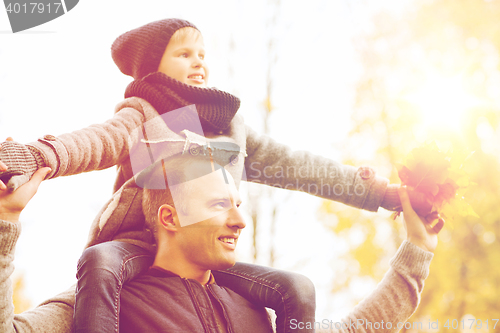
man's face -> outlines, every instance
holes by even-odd
[[[193,221],[199,221],[180,228],[177,236],[181,247],[187,261],[202,270],[219,270],[231,267],[235,264],[235,249],[240,232],[246,225],[238,209],[241,202],[238,191],[230,174],[225,171],[229,184],[226,183],[221,169],[181,185],[186,185],[187,189],[184,194],[188,199],[187,212],[178,212],[179,220],[186,219]]]
[[[163,73],[179,81],[189,85],[201,87],[206,87],[208,80],[208,67],[204,59],[205,53],[203,38],[199,35],[188,35],[180,40],[173,40],[177,31],[168,44],[161,60],[158,71]],[[194,29],[192,28],[184,28],[187,29]]]

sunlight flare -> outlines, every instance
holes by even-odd
[[[427,80],[417,90],[412,93],[407,95],[406,99],[411,103],[417,107],[422,116],[422,124],[427,128],[445,128],[457,131],[460,129],[464,114],[472,107],[479,105],[479,99],[467,92],[464,87],[462,74],[448,77],[432,74],[427,76]]]

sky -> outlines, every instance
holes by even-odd
[[[211,76],[209,85],[236,94],[242,101],[240,112],[248,125],[262,132],[262,114],[266,91],[267,41],[271,33],[266,25],[272,12],[267,1],[179,1],[83,0],[71,11],[57,19],[24,32],[11,34],[6,11],[0,10],[0,141],[9,136],[22,143],[29,143],[46,134],[58,135],[80,129],[95,123],[101,123],[112,117],[115,105],[122,100],[125,87],[132,80],[121,73],[111,59],[110,47],[115,38],[124,32],[155,20],[171,17],[187,19],[198,27],[204,36]],[[334,159],[340,159],[340,152],[335,148],[349,133],[355,81],[362,71],[351,41],[353,37],[369,27],[369,19],[374,12],[385,7],[393,11],[403,10],[405,1],[328,1],[312,0],[306,7],[302,1],[283,1],[274,34],[276,41],[276,64],[273,71],[273,111],[269,120],[271,137],[296,149],[305,150]],[[34,305],[66,289],[76,282],[76,263],[85,245],[90,225],[99,210],[111,196],[116,170],[111,169],[45,181],[21,217],[23,231],[16,250],[16,274],[24,274],[27,294]],[[335,252],[343,246],[316,217],[321,200],[306,194],[280,191],[274,197],[279,203],[278,233],[272,240],[264,229],[261,237],[262,251],[268,251],[271,243],[277,250],[277,267],[301,272],[311,278],[317,287],[318,318],[343,315],[349,310],[333,299],[328,291],[331,281],[339,271],[334,268]],[[251,231],[249,227],[237,247],[239,260],[251,262]],[[369,283],[359,288],[366,293],[373,285]],[[246,192],[247,186],[242,184],[241,191]]]

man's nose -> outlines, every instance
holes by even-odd
[[[229,213],[228,226],[231,227],[235,228],[242,229],[246,227],[246,223],[241,213],[237,207],[234,207],[230,209]]]

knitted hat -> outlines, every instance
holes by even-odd
[[[185,27],[191,27],[198,30],[194,25],[187,21],[179,19],[163,19],[165,20],[156,21],[127,32],[118,37],[114,42],[111,48],[113,60],[119,68],[121,72],[132,77],[137,80],[153,72],[156,72],[158,68],[166,48],[173,34],[178,30]]]

